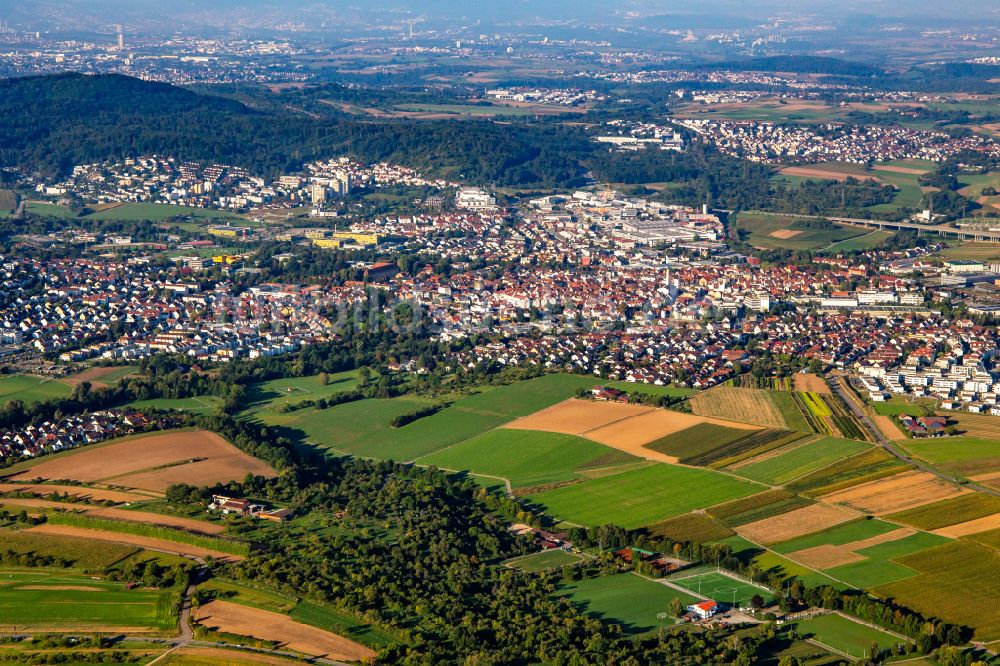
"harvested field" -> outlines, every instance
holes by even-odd
[[[69,537],[131,545],[150,550],[185,556],[204,558],[209,556],[219,560],[237,561],[243,559],[239,556],[178,542],[124,533],[101,530],[93,530],[65,525],[49,524],[44,524],[25,530],[30,533],[61,537]]]
[[[996,439],[1000,439],[1000,419],[987,414],[976,414],[964,412],[958,413],[945,412],[947,415],[957,421],[957,426],[964,434],[969,436]]]
[[[785,240],[796,237],[803,232],[800,230],[784,229],[780,229],[772,232],[768,235],[771,237],[780,239]]]
[[[787,557],[807,566],[819,569],[827,569],[862,561],[868,558],[858,552],[881,544],[900,540],[915,534],[915,530],[907,528],[901,528],[892,531],[840,545],[825,544],[792,552],[786,553]]]
[[[827,502],[840,504],[875,515],[881,515],[898,512],[962,495],[972,491],[951,484],[930,473],[913,470],[862,484],[825,495],[822,499]]]
[[[817,168],[801,167],[785,167],[779,171],[782,175],[833,180],[840,182],[846,181],[849,177],[858,180],[872,180],[882,183],[876,176],[867,174],[863,175],[848,173]]]
[[[171,483],[188,483],[196,485],[206,485],[244,479],[247,473],[271,477],[275,476],[274,470],[264,463],[244,453],[214,433],[203,431],[175,431],[122,440],[105,446],[83,448],[68,455],[53,457],[39,462],[12,479],[22,481],[29,481],[37,479],[70,479],[86,482],[105,481],[117,486],[131,487],[162,492]]]
[[[888,440],[893,441],[897,441],[906,439],[906,435],[902,431],[896,423],[890,416],[882,415],[872,415],[871,418],[874,423]]]
[[[928,170],[924,170],[912,168],[886,165],[877,165],[872,168],[876,171],[881,171],[895,173],[918,175],[922,175],[928,173]]]
[[[932,533],[951,538],[956,538],[988,531],[1000,528],[1000,513],[964,522],[934,530]]]
[[[794,376],[794,391],[809,392],[823,394],[830,394],[831,390],[825,380],[820,376],[813,373],[796,373]]]
[[[856,518],[856,514],[846,510],[821,504],[814,504],[782,514],[736,527],[737,533],[752,541],[759,543],[777,543],[820,531]]]
[[[266,666],[288,666],[301,663],[300,661],[259,653],[255,653],[244,650],[229,650],[222,648],[215,648],[187,646],[173,649],[167,653],[156,662],[158,666],[236,666],[244,664],[256,664]]]
[[[526,430],[536,430],[578,435],[603,427],[615,422],[649,412],[654,411],[653,407],[606,402],[596,402],[578,399],[571,399],[508,423],[505,427]],[[680,425],[677,430],[684,428]]]
[[[46,495],[57,493],[61,495],[68,495],[72,497],[94,501],[109,501],[119,503],[146,500],[151,498],[147,495],[120,491],[69,485],[47,484],[0,483],[0,493],[13,492],[25,492]]]
[[[695,395],[690,400],[693,413],[698,416],[711,417],[772,428],[788,428],[788,424],[779,409],[771,399],[769,393],[763,390],[718,386]]]
[[[203,626],[223,632],[279,642],[283,647],[310,655],[321,656],[334,660],[358,661],[375,659],[376,653],[368,648],[341,636],[307,625],[299,623],[284,615],[225,601],[214,600],[199,607],[194,613],[194,619]]]
[[[656,409],[631,418],[615,422],[603,427],[584,433],[584,436],[604,444],[639,454],[627,448],[642,445],[668,436],[694,426],[707,423],[725,427],[746,430],[756,430],[754,426],[698,416],[662,409]]]

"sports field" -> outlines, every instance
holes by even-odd
[[[161,398],[131,402],[129,407],[139,410],[150,409],[182,411],[206,415],[214,413],[223,402],[221,398],[209,395],[173,399]]]
[[[678,597],[684,607],[701,600],[673,588],[629,573],[584,579],[563,585],[555,594],[567,597],[588,615],[621,625],[626,634],[639,634],[661,627],[673,627],[676,619],[666,615],[671,600]]]
[[[800,634],[849,655],[853,658],[861,658],[870,650],[873,643],[877,643],[880,649],[887,650],[898,644],[910,642],[882,630],[859,623],[838,614],[831,613],[806,620],[797,621],[794,626]]]
[[[764,488],[756,484],[736,479],[713,471],[662,464],[653,464],[643,468],[579,482],[530,496],[529,500],[560,519],[582,525],[597,525],[613,523],[629,529],[633,529],[714,504],[749,495]]]
[[[751,598],[755,595],[761,596],[767,604],[774,600],[773,594],[765,588],[745,582],[720,572],[706,572],[686,576],[682,573],[677,576],[670,577],[670,582],[685,588],[701,596],[707,597],[720,603],[743,608],[749,607]]]
[[[579,478],[583,470],[611,467],[624,464],[641,462],[641,459],[583,438],[565,434],[507,429],[497,429],[415,460],[420,465],[431,465],[450,470],[461,470],[508,479],[514,487],[529,487]]]
[[[124,584],[68,572],[37,569],[0,568],[0,581],[3,591],[0,595],[0,632],[35,630],[56,631],[141,631],[172,630],[176,625],[176,616],[171,602],[172,590],[126,590]]]
[[[577,563],[583,559],[579,556],[562,550],[552,549],[513,559],[504,562],[505,566],[527,572],[539,572]]]
[[[15,400],[20,400],[27,404],[30,404],[54,398],[68,397],[72,392],[72,388],[66,384],[52,378],[27,375],[0,375],[0,404]]]

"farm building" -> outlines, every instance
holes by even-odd
[[[701,619],[706,619],[715,615],[718,610],[718,605],[715,601],[708,600],[687,606],[687,611],[695,614]]]

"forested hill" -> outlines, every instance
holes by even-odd
[[[404,120],[314,119],[300,114],[255,111],[236,101],[200,94],[178,87],[115,75],[62,74],[0,80],[0,165],[13,166],[51,176],[68,171],[76,164],[154,153],[167,154],[186,160],[215,161],[243,166],[255,173],[270,177],[299,168],[304,161],[348,154],[365,161],[386,160],[418,168],[428,173],[454,176],[473,183],[520,186],[571,187],[582,182],[582,161],[590,146],[579,131],[555,126],[502,125],[489,121],[408,121]]]

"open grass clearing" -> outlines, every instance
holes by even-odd
[[[522,488],[578,479],[582,469],[614,466],[638,462],[638,458],[580,437],[555,433],[506,429],[497,429],[415,460],[418,464],[499,477],[510,480],[512,486]]]
[[[0,404],[15,400],[19,400],[27,404],[31,404],[51,399],[68,397],[72,391],[70,387],[60,381],[47,377],[40,377],[32,375],[0,375]]]
[[[762,489],[760,485],[739,480],[713,471],[662,464],[655,464],[642,468],[572,484],[530,496],[530,501],[560,519],[582,525],[595,525],[614,523],[630,530],[724,501],[748,495]]]
[[[739,232],[751,246],[766,249],[811,250],[822,250],[835,244],[860,237],[869,235],[871,231],[859,227],[837,224],[828,229],[806,229],[796,226],[796,222],[800,222],[801,218],[776,214],[742,212],[738,215],[736,224]],[[832,172],[825,172],[833,176]]]

